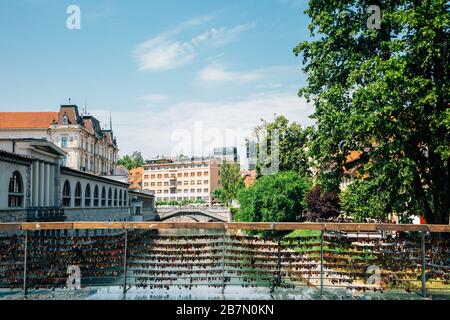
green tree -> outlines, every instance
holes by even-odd
[[[129,170],[134,169],[140,167],[144,164],[144,161],[141,152],[137,151],[136,151],[130,156],[131,155],[126,155],[119,159],[117,162],[118,165],[122,165]]]
[[[449,71],[448,64],[450,60],[449,39],[450,12],[448,0],[388,0],[384,1],[346,0],[337,1],[309,0],[309,6],[306,12],[311,18],[310,30],[314,40],[304,42],[294,49],[295,54],[303,56],[304,70],[308,77],[307,84],[298,93],[315,102],[314,118],[318,129],[311,152],[320,163],[333,165],[328,178],[334,179],[335,187],[342,175],[342,165],[350,150],[356,150],[366,153],[368,159],[360,171],[370,177],[370,182],[379,192],[386,193],[387,209],[424,214],[428,223],[449,223],[450,194],[449,185],[450,146],[449,139]],[[381,29],[373,29],[366,27],[370,14],[366,12],[369,5],[379,5],[382,13]],[[363,188],[368,192],[372,188]],[[398,198],[405,199],[399,203]]]
[[[218,190],[216,193],[219,197],[221,203],[228,206],[233,200],[237,198],[237,194],[240,188],[244,188],[244,182],[242,177],[241,177],[239,165],[236,163],[230,163],[225,160],[222,164],[220,169],[221,173],[221,182],[222,188],[220,192]]]
[[[273,122],[269,122],[262,120],[264,122],[253,130],[259,144],[258,153],[257,169],[260,171],[262,167],[274,161],[272,152],[278,146],[279,167],[279,171],[295,171],[304,176],[310,176],[308,154],[308,143],[313,132],[313,128],[309,127],[305,128],[295,122],[290,123],[284,116],[277,116]],[[261,146],[267,147],[267,157],[261,155],[262,150],[260,150]],[[273,142],[273,133],[278,134],[278,143]]]
[[[379,189],[376,183],[375,184],[370,181],[362,180],[357,180],[346,189],[341,195],[342,208],[347,214],[352,216],[356,222],[367,222],[367,219],[372,219],[378,222],[386,222],[386,212],[390,212],[389,193],[384,190]]]
[[[297,221],[297,217],[302,213],[306,206],[304,198],[306,193],[311,187],[309,179],[300,176],[297,172],[282,172],[272,175],[264,176],[257,180],[253,186],[249,188],[241,189],[238,194],[238,199],[240,207],[235,219],[241,222],[293,222]]]

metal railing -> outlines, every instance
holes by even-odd
[[[160,290],[174,287],[190,289],[205,286],[222,289],[234,286],[245,288],[261,287],[268,288],[271,292],[282,289],[292,290],[303,287],[316,288],[321,296],[326,290],[343,289],[355,293],[375,291],[383,293],[393,289],[425,296],[430,289],[450,294],[450,225],[411,225],[324,223],[179,223],[157,222],[47,222],[41,223],[14,223],[0,224],[0,288],[21,289],[25,295],[32,289],[66,288],[74,284],[73,265],[81,271],[80,280],[82,287],[109,286],[119,286],[125,295],[130,288],[145,290]],[[171,234],[175,230],[202,230],[202,235]],[[250,235],[251,232],[265,232],[261,235]],[[293,230],[300,230],[295,234],[286,235]],[[351,237],[341,231],[352,232]]]

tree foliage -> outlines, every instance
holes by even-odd
[[[257,168],[259,172],[263,167],[271,163],[274,159],[273,155],[274,148],[278,148],[279,164],[279,171],[295,171],[304,176],[310,176],[308,156],[308,141],[313,129],[308,127],[304,128],[295,122],[291,122],[283,116],[277,116],[273,122],[268,122],[263,120],[263,124],[254,128],[254,133],[260,146],[267,147],[267,155],[261,156],[262,150],[258,148],[258,155]],[[278,144],[272,141],[274,131],[278,133]]]
[[[327,220],[331,218],[337,218],[340,214],[340,201],[339,194],[335,192],[331,192],[323,191],[319,185],[315,185],[306,195],[307,211],[307,219],[310,221],[316,221]]]
[[[216,192],[216,195],[222,204],[228,205],[237,198],[237,194],[239,190],[244,187],[244,182],[242,177],[241,177],[239,165],[233,162],[228,162],[225,160],[221,166],[221,178],[222,190]]]
[[[240,207],[236,216],[236,221],[249,222],[295,222],[298,216],[305,208],[305,195],[310,186],[310,182],[307,178],[299,176],[297,172],[280,172],[276,174],[262,177],[258,179],[252,187],[243,189],[239,191],[238,196]]]
[[[335,187],[342,176],[342,164],[351,150],[366,152],[368,160],[360,170],[370,178],[370,182],[360,182],[350,189],[360,196],[360,200],[379,196],[385,209],[424,214],[428,223],[449,223],[450,194],[449,185],[450,144],[449,135],[450,112],[448,106],[449,100],[449,70],[450,52],[449,48],[450,20],[449,2],[445,0],[391,0],[381,1],[349,0],[335,1],[309,0],[309,6],[306,12],[311,18],[310,30],[314,40],[304,42],[294,49],[295,54],[303,56],[304,70],[308,77],[307,85],[298,93],[315,102],[314,118],[318,128],[311,151],[315,158],[323,164],[336,164],[327,178],[334,180]],[[379,5],[382,13],[381,29],[371,29],[366,26],[370,14],[366,11],[369,5]],[[361,194],[377,189],[378,195]],[[351,205],[346,199],[346,207]],[[364,187],[356,191],[357,186]]]
[[[117,162],[118,165],[121,165],[130,170],[140,167],[144,164],[144,161],[141,152],[137,151],[136,151],[130,156],[131,155],[126,155],[119,159]]]
[[[384,190],[379,190],[378,186],[370,181],[362,180],[357,180],[346,189],[341,195],[342,207],[345,212],[353,217],[356,222],[366,222],[370,219],[380,222],[387,222],[386,212],[390,212],[389,193]]]

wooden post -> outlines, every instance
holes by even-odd
[[[23,292],[25,296],[26,296],[28,292],[27,283],[27,269],[28,249],[28,230],[25,230],[24,233],[24,252],[23,271]]]
[[[426,297],[426,246],[425,231],[422,231],[421,234],[421,274],[422,296],[425,297]]]
[[[320,293],[321,297],[323,294],[323,287],[324,281],[323,277],[324,273],[323,267],[324,259],[324,230],[321,230],[321,239],[320,258]]]
[[[127,292],[126,285],[127,287],[127,258],[128,240],[128,231],[129,230],[125,229],[124,240],[124,257],[123,270],[124,274],[123,289],[123,294],[125,295]]]

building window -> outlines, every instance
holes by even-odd
[[[71,205],[71,191],[70,182],[67,180],[66,180],[63,187],[63,206],[68,207]]]
[[[113,189],[109,188],[108,195],[108,206],[111,207],[112,205],[112,190]]]
[[[82,188],[80,183],[79,181],[76,185],[75,192],[75,207],[81,207],[82,199]]]
[[[94,207],[98,207],[99,203],[99,190],[97,184],[94,189]]]
[[[102,189],[102,195],[101,206],[104,207],[106,206],[106,190],[104,186]]]
[[[114,194],[114,206],[117,206],[118,200],[118,194],[117,189],[115,189]]]
[[[123,204],[125,206],[127,206],[127,193],[128,192],[124,191]]]
[[[68,141],[66,137],[62,137],[64,138],[61,138],[61,147],[63,148],[67,148],[68,142]]]
[[[15,208],[22,207],[23,205],[23,185],[21,175],[18,171],[15,171],[10,179],[9,184],[8,206],[9,207]]]
[[[91,205],[91,191],[90,184],[87,184],[85,192],[85,207],[90,207]]]
[[[122,206],[123,205],[122,200],[122,195],[123,197],[122,190],[120,190],[119,195],[119,206]]]

